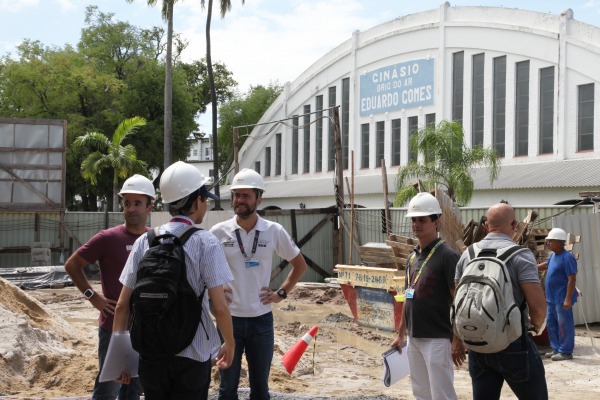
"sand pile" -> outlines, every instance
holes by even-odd
[[[72,326],[61,317],[48,310],[44,305],[17,287],[3,279],[0,279],[0,336],[2,340],[0,344],[0,395],[23,394],[35,387],[50,389],[50,391],[41,393],[39,397],[46,398],[54,392],[60,393],[74,385],[73,378],[83,373],[80,365],[70,368],[71,362],[79,357],[78,347],[81,343],[78,330]],[[80,384],[75,384],[74,390],[80,391]],[[32,398],[38,396],[32,393]]]

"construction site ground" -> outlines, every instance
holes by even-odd
[[[412,399],[409,376],[388,389],[382,384],[383,366],[381,354],[388,349],[393,337],[393,333],[359,326],[352,320],[350,310],[339,288],[316,284],[305,284],[295,289],[284,302],[274,305],[276,340],[270,382],[271,391],[278,397],[295,398],[383,398]],[[90,397],[97,368],[96,348],[97,342],[97,313],[75,287],[22,291],[0,278],[0,398],[39,399],[86,399]],[[583,399],[600,398],[600,358],[592,347],[587,330],[583,327],[577,327],[576,346],[573,360],[560,362],[545,360],[546,375],[551,399]],[[315,325],[319,327],[315,346],[311,345],[305,352],[291,376],[285,370],[281,361],[282,355]],[[472,399],[470,379],[466,365],[455,371],[455,386],[459,399]],[[211,393],[213,399],[218,383],[218,372],[214,371]],[[516,399],[506,386],[502,394],[502,399]],[[600,342],[600,329],[595,325],[592,330],[596,343]],[[244,369],[240,387],[249,387]],[[98,282],[94,282],[94,287],[99,290]]]

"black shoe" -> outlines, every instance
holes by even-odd
[[[545,352],[544,357],[548,359],[552,359],[555,356],[559,354],[559,352],[555,351],[551,351],[553,352],[546,353]]]
[[[560,353],[551,357],[551,360],[554,361],[558,361],[569,360],[573,359],[573,355],[571,354],[564,353]]]

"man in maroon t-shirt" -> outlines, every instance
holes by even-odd
[[[147,230],[146,224],[147,218],[152,210],[152,202],[155,198],[155,190],[151,181],[142,175],[135,175],[126,180],[119,194],[122,200],[125,223],[105,230],[98,233],[71,255],[65,264],[65,268],[74,283],[92,305],[100,311],[99,320],[99,343],[98,347],[99,371],[95,381],[92,400],[116,399],[123,400],[138,400],[142,391],[139,379],[135,379],[128,385],[121,385],[113,381],[105,382],[99,382],[99,377],[108,348],[112,331],[114,309],[122,287],[119,278],[135,240]],[[92,288],[84,273],[84,267],[97,261],[99,265],[102,293],[95,292]]]

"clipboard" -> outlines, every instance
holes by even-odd
[[[403,378],[409,375],[409,368],[407,350],[406,342],[402,349],[402,354],[395,347],[382,354],[384,365],[384,371],[383,382],[386,387],[389,387]]]
[[[102,370],[99,377],[99,382],[104,382],[111,381],[120,377],[121,373],[125,370],[129,372],[132,378],[138,376],[139,355],[132,347],[129,331],[122,332],[113,332],[110,341]]]

